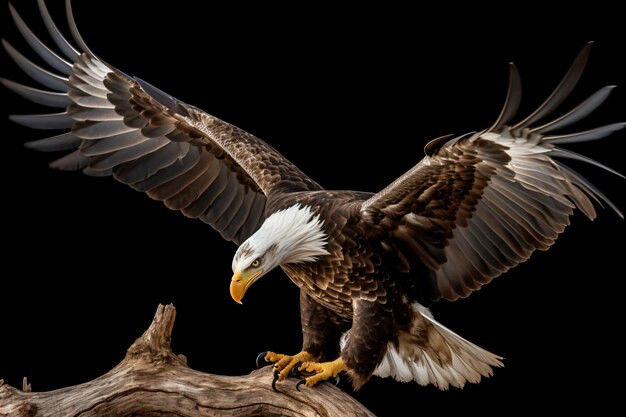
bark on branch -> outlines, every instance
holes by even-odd
[[[271,389],[272,372],[269,366],[245,376],[232,377],[208,374],[193,370],[188,367],[184,356],[174,354],[170,348],[171,335],[176,313],[173,305],[159,305],[152,323],[142,336],[133,343],[122,362],[103,376],[82,384],[47,392],[32,392],[25,378],[22,391],[0,382],[0,416],[22,417],[109,416],[137,415],[142,416],[238,416],[313,416],[336,417],[352,416],[375,417],[372,413],[347,394],[331,384],[321,384],[313,389],[304,389],[302,393],[295,390],[295,384],[282,384],[280,394]]]

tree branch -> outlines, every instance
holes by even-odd
[[[255,371],[248,375],[235,377],[207,374],[188,368],[184,355],[177,355],[172,352],[170,344],[176,311],[173,305],[159,305],[152,323],[142,336],[136,340],[128,350],[125,359],[106,374],[91,381],[78,385],[47,392],[30,392],[30,385],[24,377],[23,391],[12,387],[0,380],[0,416],[22,417],[109,416],[139,415],[144,416],[238,416],[275,416],[374,417],[374,415],[350,396],[331,384],[322,384],[312,389],[306,389],[301,392],[295,391],[295,384],[282,384],[280,394],[271,389],[272,370],[270,366]]]

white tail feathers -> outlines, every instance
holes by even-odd
[[[397,345],[389,343],[387,353],[373,374],[380,377],[390,377],[403,382],[415,381],[422,385],[432,384],[443,390],[451,386],[462,388],[466,382],[477,383],[484,377],[492,376],[492,367],[502,367],[501,357],[487,351],[457,335],[434,320],[428,309],[416,303],[414,310],[416,314],[411,329],[420,330],[422,337],[418,339],[415,331],[399,335]],[[427,340],[423,338],[424,333],[428,335]]]

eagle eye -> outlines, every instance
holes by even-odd
[[[256,258],[258,259],[253,260],[251,264],[251,267],[256,268],[258,268],[259,267],[261,263],[260,259]]]

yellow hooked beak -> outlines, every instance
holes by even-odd
[[[259,270],[253,273],[246,273],[240,274],[239,272],[235,272],[232,278],[230,288],[230,292],[231,296],[236,303],[242,304],[241,300],[249,287],[250,287],[257,277],[262,274],[263,270]]]

